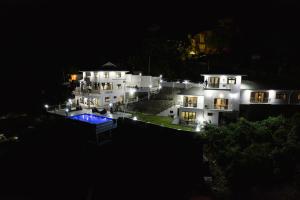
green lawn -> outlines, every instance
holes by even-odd
[[[154,124],[159,125],[170,128],[176,129],[180,129],[186,131],[195,132],[195,128],[187,126],[181,125],[176,125],[172,124],[173,118],[169,117],[158,116],[154,115],[146,114],[138,112],[130,112],[134,115],[132,116],[136,116],[138,120],[146,122],[149,122]]]

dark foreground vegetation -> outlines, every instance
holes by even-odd
[[[182,132],[136,121],[119,119],[118,127],[113,133],[113,141],[100,147],[87,141],[87,133],[79,127],[71,126],[66,119],[52,116],[42,116],[37,119],[25,120],[29,117],[23,117],[14,132],[20,132],[18,141],[5,146],[4,153],[0,155],[1,170],[0,187],[0,200],[23,199],[37,200],[58,199],[86,200],[135,199],[189,199],[194,195],[207,195],[209,191],[203,187],[202,145],[201,140],[195,141],[192,135],[188,132]],[[17,124],[18,119],[5,121],[7,128]]]
[[[297,114],[290,118],[285,118],[281,116],[275,117],[270,117],[261,121],[252,122],[242,118],[238,122],[222,127],[206,126],[204,134],[208,140],[208,144],[205,149],[205,153],[209,160],[211,171],[214,177],[212,184],[212,188],[218,197],[218,199],[264,199],[281,200],[286,199],[293,200],[300,199],[300,115]]]

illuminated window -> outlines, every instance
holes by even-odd
[[[205,44],[200,44],[200,51],[203,52],[201,51],[205,50]]]
[[[117,78],[121,78],[122,75],[121,72],[116,72],[116,76]]]
[[[285,100],[283,101],[287,100],[287,94],[282,92],[277,92],[276,95],[276,99]]]
[[[77,75],[76,74],[72,74],[71,77],[72,82],[73,81],[77,80]]]
[[[113,84],[111,83],[101,83],[101,89],[104,90],[112,90],[113,88]]]
[[[197,97],[191,97],[185,96],[184,99],[184,106],[187,107],[197,107]]]
[[[208,86],[212,88],[219,88],[219,86],[220,78],[218,77],[209,77],[208,80]]]
[[[110,97],[105,97],[105,102],[110,102]]]
[[[266,103],[268,102],[268,98],[269,94],[268,92],[251,92],[250,102],[253,103]]]
[[[214,101],[214,108],[217,109],[228,109],[228,99],[220,98],[215,98]]]
[[[236,84],[236,78],[228,78],[227,80],[227,84]]]
[[[104,72],[104,78],[109,78],[109,72]]]
[[[194,122],[196,118],[196,112],[181,112],[181,119],[186,121],[190,121]]]

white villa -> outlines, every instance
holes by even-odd
[[[300,90],[287,90],[267,88],[260,88],[259,85],[249,81],[242,81],[243,75],[233,74],[202,74],[204,77],[204,84],[197,84],[193,83],[187,84],[187,88],[177,95],[175,106],[173,106],[159,115],[169,116],[174,113],[176,113],[174,123],[204,126],[204,123],[209,123],[217,125],[221,122],[223,117],[237,117],[238,115],[241,104],[263,104],[280,105],[287,104],[300,105]]]
[[[118,103],[124,103],[128,102],[129,98],[135,97],[134,93],[141,92],[148,92],[150,93],[155,92],[161,88],[160,83],[161,77],[143,76],[140,73],[139,75],[127,74],[129,71],[121,69],[112,63],[108,62],[92,71],[82,71],[83,79],[79,81],[80,86],[76,88],[74,92],[75,98],[72,102],[78,105],[85,107],[102,107],[100,108],[111,106]]]

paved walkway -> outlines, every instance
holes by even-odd
[[[100,116],[103,116],[115,119],[117,119],[121,117],[130,118],[132,117],[132,114],[128,113],[120,112],[115,112],[112,114],[108,112],[107,114],[103,114],[103,115],[99,113],[93,113],[91,109],[83,109],[81,110],[68,112],[68,116],[72,116],[82,114],[92,114]],[[49,113],[56,114],[62,116],[66,116],[66,114],[65,109],[59,109],[61,110],[48,111]]]

